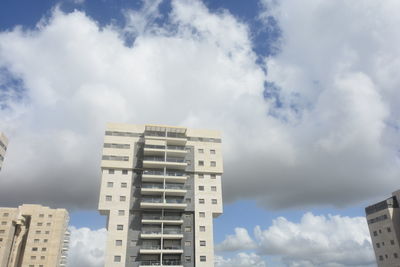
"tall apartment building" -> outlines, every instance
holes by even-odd
[[[68,212],[64,209],[53,209],[38,205],[23,205],[17,208],[0,208],[0,266],[5,267],[65,267],[66,263],[69,241],[69,233],[67,229],[69,219]]]
[[[400,267],[400,243],[399,245],[400,237],[400,215],[399,210],[400,190],[392,193],[392,197],[367,207],[365,210],[369,229],[373,245],[378,266],[381,267]]]
[[[105,134],[103,153],[101,162],[102,176],[99,204],[100,213],[107,216],[107,224],[108,234],[106,248],[105,267],[126,267],[160,266],[191,267],[214,266],[213,227],[213,219],[222,213],[221,177],[223,168],[220,132],[215,131],[156,125],[108,124]]]
[[[8,143],[8,140],[6,136],[1,132],[0,133],[0,172],[2,168],[2,167],[6,152]]]

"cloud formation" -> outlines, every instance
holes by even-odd
[[[398,134],[399,116],[397,91],[400,81],[396,74],[400,60],[398,35],[393,33],[397,28],[396,0],[377,4],[373,24],[366,14],[375,5],[373,0],[364,1],[361,8],[352,1],[340,1],[331,4],[315,0],[302,1],[301,6],[295,1],[285,0],[276,5],[266,0],[260,18],[274,16],[283,34],[279,40],[280,54],[265,58],[265,65],[259,64],[253,48],[251,27],[226,11],[211,12],[200,0],[171,1],[172,7],[170,14],[160,14],[156,5],[145,5],[141,11],[126,11],[127,27],[121,29],[114,25],[103,27],[80,10],[67,14],[55,8],[50,18],[44,19],[32,30],[17,28],[0,34],[0,80],[2,89],[7,83],[7,90],[0,90],[0,128],[10,136],[10,145],[0,181],[0,201],[6,205],[15,205],[22,202],[38,203],[73,208],[94,208],[97,204],[100,178],[99,169],[102,138],[105,122],[157,123],[223,130],[225,160],[224,198],[228,201],[244,198],[254,198],[267,208],[279,208],[310,205],[347,205],[393,190],[399,171],[397,150],[399,146]],[[131,47],[125,42],[128,35],[135,39]],[[163,25],[154,22],[159,16],[165,16]],[[325,14],[334,14],[328,21]]]
[[[76,228],[72,226],[69,228],[71,232],[69,253],[68,254],[68,267],[100,267],[104,266],[104,259],[106,236],[106,229],[92,230],[88,228]]]
[[[215,259],[215,266],[218,267],[252,267],[250,266],[257,267],[265,267],[267,266],[263,259],[259,256],[254,253],[238,253],[235,257],[229,258],[225,258],[221,256],[216,256]]]
[[[279,257],[281,262],[287,266],[354,266],[374,266],[375,259],[367,225],[364,217],[356,217],[352,218],[335,215],[323,216],[318,216],[311,213],[305,213],[299,223],[288,221],[285,217],[280,217],[274,220],[271,226],[264,230],[258,225],[254,230],[254,241],[249,237],[251,243],[256,244],[255,251],[255,255],[259,256],[266,255]],[[236,251],[249,249],[248,245],[243,242],[241,247],[236,241],[241,239],[243,232],[248,232],[245,228],[240,231],[235,230],[235,235],[230,235],[217,247],[227,251],[232,251],[233,246]]]

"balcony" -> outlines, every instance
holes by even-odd
[[[163,182],[164,178],[168,182],[183,183],[187,180],[187,176],[185,172],[167,171],[164,175],[164,172],[159,170],[144,170],[143,174],[142,175],[142,181],[145,182]]]
[[[183,200],[184,199],[176,199],[168,198],[164,199],[160,198],[147,198],[148,197],[140,199],[142,200],[140,204],[141,208],[158,209],[162,208],[169,209],[184,209],[188,206],[187,205]]]
[[[164,228],[163,231],[163,238],[166,239],[179,239],[183,238],[183,236],[182,232],[180,228],[178,229],[168,229]]]
[[[183,196],[185,195],[187,190],[185,189],[183,184],[177,184],[169,183],[164,185],[160,183],[144,183],[142,184],[141,193],[143,195],[154,195],[161,194],[165,192],[166,195],[177,196]]]
[[[181,267],[183,266],[181,261],[179,260],[163,260],[162,262],[158,260],[144,260],[139,263],[139,265],[140,267],[145,266],[162,266],[177,267]]]
[[[181,157],[185,157],[185,156],[187,153],[185,146],[168,145],[167,148],[167,155],[170,156]]]
[[[175,254],[182,254],[183,252],[183,250],[181,246],[164,246],[161,250],[161,246],[159,245],[142,245],[140,248],[140,253],[143,254],[158,254],[162,253]]]
[[[143,159],[143,167],[146,168],[159,168],[168,167],[176,169],[185,169],[187,165],[187,164],[183,158],[171,157],[163,158],[165,157],[157,157],[145,156]]]
[[[141,231],[140,237],[143,239],[149,239],[160,238],[161,236],[161,228],[157,229],[145,229]]]
[[[145,144],[144,147],[144,155],[164,155],[165,153],[165,148],[167,148],[163,145],[151,145]]]
[[[143,214],[142,217],[142,224],[159,224],[164,223],[164,225],[167,224],[183,224],[183,220],[182,220],[181,216],[175,216],[163,215],[165,216],[154,214]]]

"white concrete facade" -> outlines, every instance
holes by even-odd
[[[8,144],[8,140],[6,136],[1,132],[0,133],[0,172],[1,170],[3,165],[4,159],[5,161],[5,156]]]
[[[219,132],[160,125],[107,124],[101,165],[102,177],[99,204],[99,212],[108,217],[107,227],[108,231],[105,262],[105,267],[139,267],[152,265],[165,266],[208,266],[214,266],[213,219],[223,213],[221,185],[221,178],[223,171],[221,136]]]
[[[9,267],[66,267],[66,262],[69,243],[69,233],[67,229],[69,219],[68,212],[64,209],[53,209],[38,205],[25,205],[15,208],[0,208],[0,266]]]
[[[377,263],[378,267],[400,267],[400,246],[399,242],[400,226],[400,220],[399,205],[398,201],[400,196],[400,191],[397,191],[392,194],[392,197],[370,206],[366,207],[366,216]]]

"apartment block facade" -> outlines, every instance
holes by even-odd
[[[105,261],[105,267],[141,267],[145,266],[206,267],[214,266],[213,227],[213,219],[222,213],[221,177],[223,170],[221,143],[221,134],[216,131],[191,129],[180,127],[153,125],[108,124],[106,128],[101,166],[102,176],[99,203],[99,212],[107,217],[107,227],[108,231]]]
[[[0,133],[0,171],[1,171],[5,157],[6,152],[8,143],[8,140],[6,136],[1,132]]]
[[[64,209],[53,209],[38,205],[23,205],[17,208],[4,208],[0,207],[0,266],[5,267],[65,267],[67,262],[67,257],[69,242],[69,233],[67,229],[69,220],[68,212]]]
[[[400,190],[392,193],[392,197],[365,208],[368,226],[372,241],[378,267],[400,267],[400,246],[399,242],[400,238],[400,215],[399,210]]]

